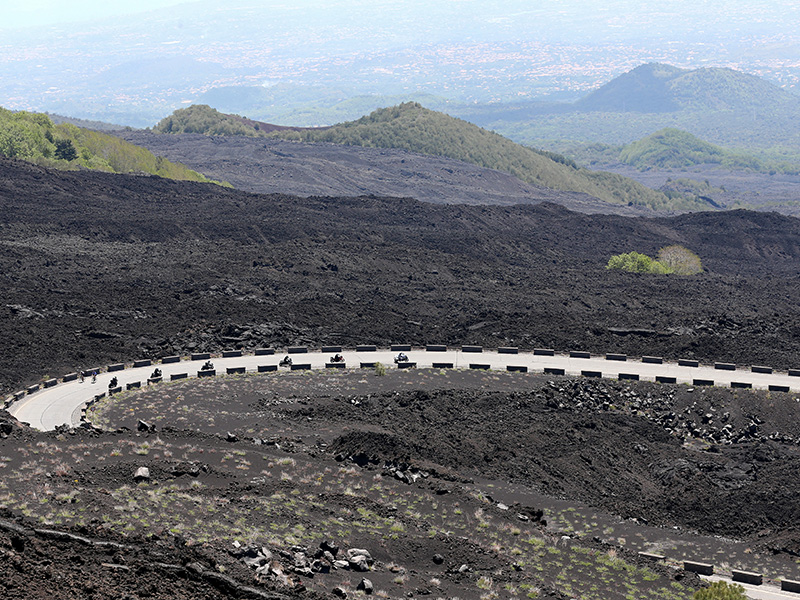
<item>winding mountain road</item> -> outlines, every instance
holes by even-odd
[[[733,365],[720,363],[710,366],[693,366],[693,361],[668,362],[646,357],[641,360],[629,360],[623,355],[613,355],[585,357],[588,353],[557,354],[550,351],[518,352],[514,349],[486,351],[477,347],[469,347],[472,351],[429,347],[406,351],[410,364],[422,368],[477,368],[497,370],[512,370],[559,375],[629,379],[727,387],[748,387],[781,391],[800,391],[800,372],[778,373],[764,367],[737,368]],[[85,381],[51,382],[49,387],[18,394],[16,399],[7,403],[9,412],[16,418],[39,430],[51,430],[60,425],[79,426],[82,408],[100,394],[107,392],[109,383],[115,376],[121,389],[138,382],[143,387],[157,365],[167,382],[175,375],[196,376],[206,358],[194,360],[184,359],[177,362],[100,372],[94,385],[88,376]],[[218,374],[225,374],[229,368],[243,368],[248,372],[256,372],[261,367],[276,367],[282,355],[245,355],[211,359]],[[347,369],[377,362],[393,367],[398,350],[372,349],[365,351],[345,350],[341,352]],[[325,369],[332,352],[311,351],[292,354],[295,369],[302,365],[312,369]]]
[[[512,349],[486,351],[478,347],[464,347],[459,350],[433,346],[426,349],[402,350],[409,359],[403,367],[485,369],[573,376],[633,379],[693,385],[710,385],[800,392],[800,370],[778,373],[767,367],[736,367],[730,364],[699,365],[694,361],[667,362],[657,357],[644,357],[640,360],[630,360],[624,355],[591,356],[587,353],[558,354],[549,350],[522,352]],[[166,362],[125,368],[120,364],[98,373],[96,384],[91,379],[62,381],[49,380],[44,388],[35,385],[6,402],[9,411],[15,418],[41,430],[51,430],[61,425],[78,426],[81,422],[82,409],[97,396],[108,392],[110,380],[116,377],[118,388],[148,385],[148,379],[156,367],[160,369],[165,382],[174,378],[195,377],[207,359],[212,361],[217,375],[227,373],[229,368],[247,372],[276,371],[283,354],[263,354],[207,358],[206,354],[180,359],[173,357]],[[359,351],[341,350],[345,368],[371,367],[378,362],[395,369],[394,359],[401,350],[363,348]],[[294,368],[325,369],[335,349],[328,348],[323,351],[290,350]],[[779,599],[799,596],[769,585],[757,586],[745,585],[748,597],[756,599]],[[710,580],[723,579],[713,575]]]

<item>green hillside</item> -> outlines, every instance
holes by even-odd
[[[147,173],[173,179],[203,182],[213,181],[179,163],[173,163],[146,150],[113,136],[68,124],[54,125],[47,115],[37,113],[15,112],[0,108],[0,155],[12,158],[19,158],[47,166],[62,169],[84,168],[119,173]]]
[[[686,72],[671,80],[668,85],[669,93],[682,110],[706,110],[715,111],[724,110],[750,112],[754,111],[758,114],[781,114],[785,111],[797,111],[800,107],[800,98],[770,82],[753,75],[727,68],[704,68]]]
[[[181,109],[161,121],[153,130],[163,133],[199,133],[211,135],[237,135],[278,137],[295,141],[322,142],[380,148],[398,148],[418,153],[447,157],[510,173],[526,182],[562,191],[583,192],[612,203],[640,205],[659,210],[708,208],[704,204],[689,198],[669,196],[620,175],[583,169],[561,155],[521,146],[504,137],[443,113],[428,110],[413,101],[390,108],[380,109],[360,119],[326,128],[308,129],[287,129],[269,132],[265,128],[251,125],[241,117],[222,113],[203,105]]]
[[[276,133],[271,135],[298,140],[373,147],[398,148],[424,154],[443,156],[510,173],[526,182],[564,191],[584,192],[609,202],[642,205],[657,209],[681,208],[688,209],[700,207],[693,200],[671,199],[661,193],[619,175],[582,169],[562,156],[521,146],[504,137],[448,115],[426,109],[416,103],[406,103],[395,107],[378,110],[360,119],[321,130]]]
[[[264,134],[255,127],[249,125],[239,116],[222,113],[206,105],[193,105],[183,109],[179,109],[161,120],[152,130],[158,133],[173,134],[194,133],[208,135],[226,135],[259,136]]]
[[[596,169],[610,168],[619,163],[625,163],[643,171],[653,169],[678,170],[701,166],[713,166],[730,171],[800,175],[800,164],[782,156],[765,153],[754,154],[727,148],[707,142],[685,131],[675,128],[666,128],[626,145],[562,141],[552,143],[550,147],[556,152],[562,153],[580,164]]]
[[[762,172],[765,168],[764,162],[755,157],[742,153],[738,153],[704,141],[688,132],[673,128],[665,128],[637,141],[623,147],[619,155],[619,160],[643,170],[652,168],[667,169],[684,168],[697,165],[711,164],[734,170],[748,169]]]

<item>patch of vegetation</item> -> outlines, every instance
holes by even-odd
[[[206,105],[193,105],[183,109],[179,109],[159,122],[152,130],[157,133],[171,134],[194,133],[206,135],[222,135],[229,136],[234,135],[256,137],[265,135],[256,128],[245,123],[241,117],[222,113]]]
[[[688,178],[667,178],[665,182],[659,189],[667,193],[676,193],[689,194],[701,197],[707,197],[713,195],[725,194],[727,191],[724,186],[714,187],[706,178],[702,181]]]
[[[734,152],[704,141],[690,133],[674,128],[665,128],[624,147],[619,155],[620,161],[642,170],[657,168],[661,169],[682,168],[705,164],[712,164],[733,170],[747,169],[757,171],[763,171],[765,167],[764,163],[755,157],[742,153]]]
[[[595,172],[580,168],[570,159],[558,154],[522,146],[502,136],[446,114],[425,109],[417,103],[411,102],[379,110],[357,120],[318,130],[272,132],[270,136],[312,142],[323,142],[370,147],[397,148],[419,153],[447,157],[512,174],[525,182],[564,191],[583,192],[612,203],[642,205],[655,209],[699,209],[702,205],[691,200],[672,199],[633,180],[611,173]]]
[[[659,249],[658,258],[654,259],[644,254],[634,251],[613,256],[609,259],[606,268],[641,273],[690,275],[702,272],[702,266],[700,258],[694,253],[678,244]]]
[[[641,273],[667,274],[669,272],[666,266],[646,255],[635,251],[612,256],[609,260],[606,268]]]
[[[55,126],[48,116],[40,113],[14,112],[0,108],[0,154],[7,157],[23,159],[45,166],[67,170],[82,168],[118,173],[146,173],[172,179],[217,183],[179,163],[175,163],[119,138],[66,123]]]
[[[747,596],[743,587],[736,584],[732,584],[722,581],[717,581],[712,583],[709,587],[698,591],[693,596],[694,600],[746,600]]]
[[[629,164],[642,171],[653,169],[684,169],[706,165],[728,170],[774,174],[800,174],[800,154],[783,148],[747,151],[729,148],[709,143],[694,135],[676,127],[667,127],[626,145],[560,140],[537,140],[536,144],[567,156],[577,164],[600,169],[621,163]],[[669,192],[663,186],[659,191]]]

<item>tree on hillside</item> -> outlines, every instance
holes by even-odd
[[[671,272],[681,275],[692,275],[702,272],[703,269],[700,258],[696,254],[684,247],[679,245],[670,245],[659,250],[657,260],[668,268]]]
[[[42,156],[50,156],[52,148],[41,131],[29,123],[21,122],[13,122],[11,123],[0,123],[0,154],[12,158],[32,159]]]
[[[57,159],[69,161],[75,160],[79,156],[73,144],[72,140],[68,139],[57,139],[55,142],[55,150],[54,154]]]

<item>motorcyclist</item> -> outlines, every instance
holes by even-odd
[[[287,355],[279,362],[280,366],[290,366],[292,365],[292,361],[291,357]]]
[[[337,353],[332,357],[330,362],[335,363],[344,362],[344,358],[341,354]]]
[[[395,363],[408,362],[408,357],[405,353],[401,352],[400,352],[394,360]]]
[[[113,389],[117,387],[118,381],[117,377],[113,377],[110,381],[108,387],[110,388],[108,389]]]

